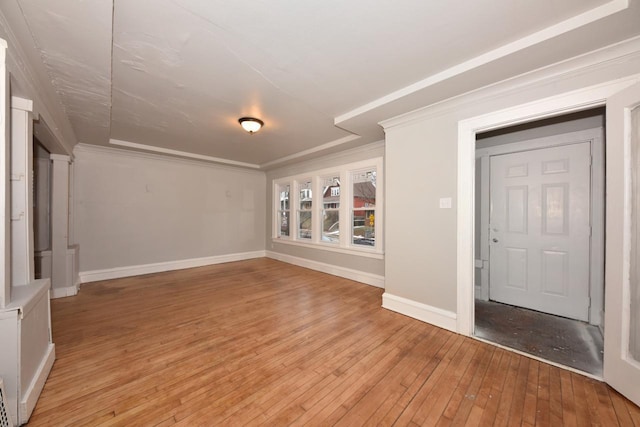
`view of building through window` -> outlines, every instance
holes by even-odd
[[[340,235],[339,219],[340,197],[340,180],[339,176],[335,176],[331,177],[327,177],[323,179],[323,205],[322,216],[323,220],[322,241],[333,243],[338,243]]]
[[[289,196],[290,192],[290,187],[289,183],[284,185],[280,185],[278,190],[279,196],[279,208],[278,212],[279,224],[279,229],[278,236],[290,236],[290,200]]]
[[[298,237],[302,239],[312,239],[312,182],[311,178],[306,180],[301,180],[298,184],[299,194],[298,225]]]
[[[346,164],[339,167],[298,176],[284,177],[274,181],[274,221],[273,238],[281,238],[284,243],[301,243],[324,246],[328,250],[345,250],[354,249],[377,252],[381,252],[382,248],[375,234],[381,235],[382,211],[377,210],[377,199],[382,197],[381,190],[377,185],[382,175],[382,158]]]

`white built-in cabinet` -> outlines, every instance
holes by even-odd
[[[0,374],[12,424],[20,425],[26,423],[32,412],[55,359],[55,348],[52,342],[49,299],[50,279],[34,280],[33,202],[32,101],[20,98],[9,98],[9,77],[5,66],[6,42],[0,39],[0,286]]]
[[[12,301],[4,308],[0,310],[0,337],[2,341],[0,355],[0,371],[4,384],[9,413],[17,426],[27,422],[34,408],[55,359],[55,349],[51,335],[49,295],[50,279],[41,279],[24,286],[17,286],[12,289]]]

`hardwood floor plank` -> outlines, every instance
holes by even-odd
[[[538,382],[538,397],[536,419],[535,425],[540,426],[547,426],[551,425],[550,414],[551,409],[550,400],[550,365],[540,364],[538,374],[539,375]]]
[[[510,353],[505,351],[503,356],[500,361],[500,364],[497,370],[490,379],[491,383],[488,393],[485,407],[479,424],[483,426],[493,425],[494,423],[502,395],[502,392],[506,378],[505,373],[508,369],[514,356]]]
[[[523,425],[535,425],[537,409],[537,395],[539,375],[539,369],[540,363],[536,360],[530,360],[527,381],[525,387],[525,396],[523,405],[522,422]]]
[[[561,406],[562,412],[562,421],[565,426],[569,427],[578,426],[576,415],[575,398],[571,381],[571,372],[564,370],[560,370],[560,384],[562,400]]]
[[[564,425],[563,414],[563,407],[562,392],[560,374],[560,369],[554,366],[550,368],[549,375],[549,393],[550,403],[549,401],[550,410],[549,417],[551,425]]]
[[[434,359],[436,366],[426,379],[415,392],[412,399],[404,409],[394,424],[400,426],[412,424],[414,417],[421,407],[429,405],[425,401],[433,389],[441,384],[440,380],[454,357],[462,346],[464,341],[461,337],[455,336],[451,342],[451,345],[443,355],[443,357]]]
[[[582,426],[591,424],[591,416],[588,403],[585,395],[584,388],[585,377],[572,373],[571,374],[570,373],[575,404],[577,425]]]
[[[523,359],[514,357],[512,359],[506,372],[505,371],[506,376],[504,384],[501,391],[501,396],[498,405],[495,418],[493,422],[494,426],[506,426],[508,421],[511,407],[513,400],[518,372],[520,367],[520,363]]]
[[[84,286],[77,296],[52,301],[52,325],[57,358],[28,426],[63,426],[324,425],[550,425],[558,422],[566,425],[613,424],[640,426],[640,409],[603,384],[380,308],[381,289],[264,258],[94,283]]]
[[[445,417],[451,419],[451,425],[456,426],[461,426],[465,425],[469,422],[474,422],[470,419],[474,414],[474,407],[481,384],[484,379],[495,351],[495,347],[482,345],[479,350],[479,354],[476,358],[477,366],[475,370],[471,370],[464,376],[467,378],[468,386],[464,393],[464,397],[457,408],[451,407],[453,413],[448,412],[449,406],[445,411]]]
[[[509,411],[508,416],[505,415],[506,425],[517,425],[522,423],[523,419],[524,409],[529,371],[529,367],[532,359],[522,358],[515,378],[513,392],[513,396]]]

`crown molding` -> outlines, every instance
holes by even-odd
[[[403,88],[390,93],[341,115],[333,119],[336,125],[364,114],[383,106],[447,80],[512,54],[599,20],[628,8],[629,4],[628,0],[614,0],[565,20],[510,43],[504,45],[444,70]]]
[[[380,122],[379,123],[385,130],[408,125],[432,117],[448,114],[460,109],[461,105],[488,102],[521,91],[533,89],[548,84],[553,81],[569,80],[604,69],[618,67],[626,72],[628,78],[633,78],[634,74],[640,72],[640,36],[630,39],[553,64],[486,86],[434,103]],[[632,64],[636,63],[635,72]]]
[[[230,171],[252,174],[265,175],[263,172],[254,168],[248,168],[219,163],[193,158],[178,157],[174,155],[136,151],[120,148],[95,145],[91,144],[80,143],[75,146],[74,151],[76,158],[83,153],[87,153],[125,157],[184,164],[195,166],[229,170]]]

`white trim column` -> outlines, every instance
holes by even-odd
[[[33,101],[17,97],[11,97],[11,171],[10,175],[11,187],[11,286],[20,286],[29,284],[34,278],[33,219],[32,210],[33,196],[33,119],[32,115]]]
[[[52,261],[52,296],[58,294],[57,290],[67,289],[76,286],[67,268],[67,255],[69,243],[69,172],[71,160],[69,156],[56,154],[51,154],[52,167],[51,180],[51,239]]]
[[[9,185],[10,165],[10,152],[9,148],[10,144],[9,110],[9,75],[6,69],[5,61],[7,45],[4,39],[0,39],[0,308],[3,308],[10,303],[10,280],[11,276],[10,253],[10,189]]]

